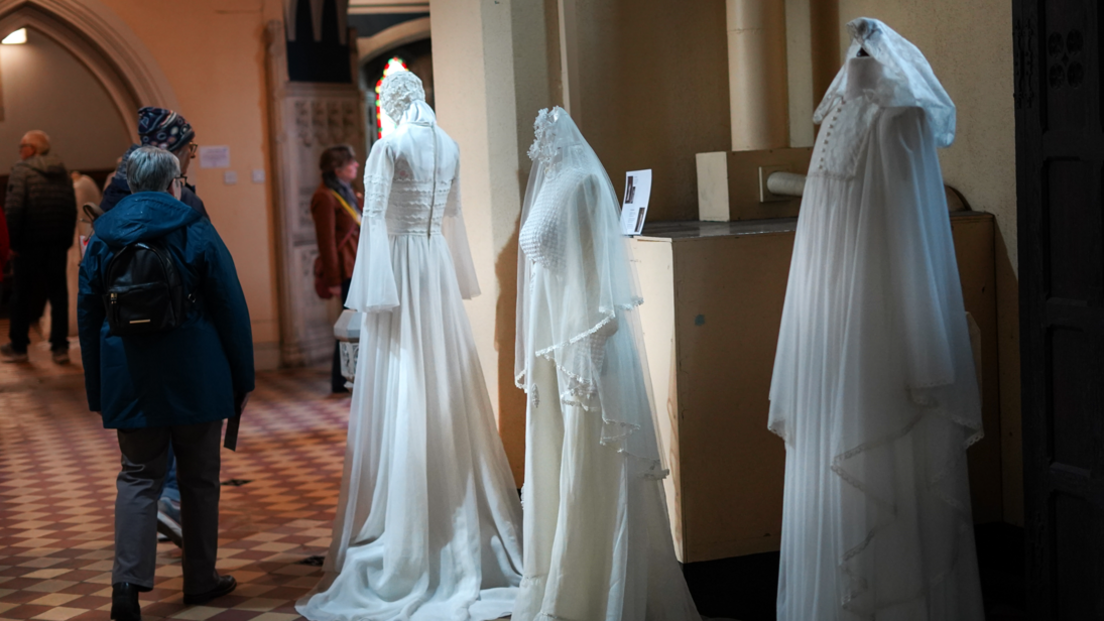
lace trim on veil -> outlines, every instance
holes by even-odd
[[[555,137],[554,126],[554,118],[549,109],[545,108],[540,110],[534,122],[534,140],[527,152],[529,159],[536,163],[549,163],[555,154],[554,141]]]
[[[604,426],[601,441],[603,447],[621,443],[641,429],[641,425],[609,418],[600,404],[593,403],[597,393],[597,382],[582,377],[557,360],[556,353],[571,345],[577,344],[583,340],[597,334],[617,319],[617,312],[609,311],[605,317],[589,329],[564,342],[541,349],[534,354],[552,363],[558,371],[569,380],[569,385],[558,395],[561,405],[578,407],[587,412],[600,410]],[[643,466],[640,476],[647,479],[662,480],[670,474],[669,469],[662,468],[662,460],[635,454],[622,446],[617,449],[618,453],[632,459]],[[531,395],[538,395],[536,385],[527,385],[528,365],[514,377],[515,386]],[[641,305],[644,301],[637,296],[630,304],[617,305],[620,311],[630,311]],[[535,396],[534,404],[540,404],[539,396]]]
[[[528,149],[527,154],[531,161],[544,166],[544,173],[547,179],[555,178],[560,170],[562,158],[556,158],[558,151],[562,148],[570,149],[572,153],[582,153],[582,147],[578,145],[569,145],[562,147],[558,144],[560,136],[556,131],[556,110],[541,109],[534,122],[534,140]]]
[[[973,432],[948,459],[944,460],[934,474],[928,478],[927,487],[933,495],[955,511],[959,516],[958,536],[972,528],[969,509],[953,498],[939,492],[936,487],[946,479],[966,457],[966,449],[981,439],[984,434],[982,429],[973,428],[969,422],[948,412],[935,398],[921,402],[914,399],[915,403],[924,407],[928,411],[921,412],[898,429],[884,436],[861,444],[836,455],[832,460],[831,469],[841,479],[891,514],[895,514],[895,503],[879,497],[856,476],[847,471],[843,463],[862,453],[884,446],[909,435],[919,423],[929,417],[937,417]],[[842,608],[861,616],[874,612],[858,605],[860,598],[870,590],[868,579],[851,568],[850,561],[866,550],[890,522],[871,527],[862,541],[845,551],[839,562],[840,571],[848,578],[847,592],[843,595]],[[945,570],[925,580],[923,585],[914,592],[893,601],[879,602],[878,610],[912,601],[923,597],[955,571],[959,563],[959,547],[956,545],[954,557]]]

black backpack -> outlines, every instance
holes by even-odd
[[[182,324],[190,306],[195,300],[194,295],[185,294],[183,282],[174,260],[160,239],[128,244],[109,260],[103,275],[104,294],[103,298],[110,335],[116,336],[131,336],[157,333],[170,330]]]

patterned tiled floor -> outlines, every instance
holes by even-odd
[[[32,344],[30,364],[0,364],[0,619],[38,619],[46,621],[108,620],[110,604],[110,573],[113,555],[113,507],[119,458],[114,432],[102,428],[99,417],[87,411],[78,351],[73,349],[74,365],[55,366],[44,343]],[[343,456],[348,400],[328,398],[328,374],[322,371],[303,370],[260,374],[257,388],[243,418],[237,453],[223,450],[222,479],[250,481],[242,485],[222,487],[218,570],[239,580],[237,591],[201,607],[182,604],[181,551],[170,543],[159,543],[155,589],[140,596],[146,621],[166,618],[199,621],[289,621],[299,618],[292,605],[320,579],[320,568],[301,563],[309,556],[323,554],[328,544]],[[0,341],[6,342],[7,322],[0,322]]]

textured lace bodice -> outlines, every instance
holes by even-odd
[[[564,268],[566,247],[563,232],[564,223],[563,212],[571,192],[575,191],[584,177],[583,171],[572,168],[567,168],[558,172],[554,178],[548,180],[540,193],[534,200],[532,210],[519,234],[519,244],[527,257],[537,264],[554,271]]]
[[[847,180],[855,177],[863,146],[870,129],[882,108],[864,97],[855,99],[841,100],[825,119],[817,138],[808,177],[823,177]]]
[[[390,195],[376,204],[386,204],[385,218],[389,235],[417,235],[440,234],[442,222],[445,215],[452,183],[452,179],[438,180],[434,198],[433,181],[401,180],[397,172],[390,185]],[[384,188],[386,184],[377,179],[373,185],[377,188]]]
[[[385,138],[385,147],[392,166],[365,175],[366,205],[369,217],[383,217],[386,221],[388,235],[435,235],[441,233],[443,220],[446,215],[455,215],[459,205],[457,184],[458,168],[458,152],[448,136],[434,138],[435,127],[409,124],[402,127],[402,131]]]

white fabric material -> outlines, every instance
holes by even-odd
[[[352,280],[345,307],[366,312],[389,310],[399,305],[396,279],[392,277],[390,236],[443,234],[448,246],[462,297],[466,300],[478,295],[480,290],[469,248],[462,214],[459,184],[459,149],[455,142],[437,126],[434,112],[423,100],[408,106],[395,132],[375,144],[365,165],[364,177],[365,197],[361,233],[354,272],[364,276]]]
[[[528,394],[524,536],[526,541],[524,578],[512,618],[516,621],[559,619],[585,621],[699,620],[674,553],[661,479],[666,476],[658,444],[649,381],[636,308],[640,303],[626,240],[619,234],[618,199],[602,166],[565,111],[557,108],[538,115],[535,141],[530,153],[534,161],[523,209],[519,239],[519,272],[516,359],[516,383]]]
[[[787,452],[778,610],[779,621],[919,621],[983,619],[966,464],[966,448],[982,436],[980,402],[936,146],[954,137],[938,137],[929,109],[895,104],[925,99],[901,93],[909,84],[885,85],[901,73],[882,62],[876,51],[902,45],[885,25],[869,20],[866,26],[851,25],[852,33],[882,33],[881,44],[866,48],[873,58],[851,58],[836,80],[844,80],[818,134],[799,219],[772,382],[769,428],[785,440]],[[931,74],[925,62],[917,73]],[[938,87],[932,76],[925,89]],[[947,98],[939,87],[934,99]]]
[[[381,84],[380,103],[387,116],[392,119],[401,119],[412,104],[416,102],[426,100],[422,82],[413,72],[403,70],[393,73],[385,78]]]
[[[498,433],[462,297],[478,293],[460,212],[457,145],[436,125],[428,105],[421,101],[410,106],[395,132],[375,143],[365,170],[366,206],[348,307],[365,311],[350,416],[344,473],[330,549],[324,567],[327,577],[316,591],[299,602],[296,610],[313,621],[492,619],[511,613],[521,577],[521,511],[515,485]],[[453,236],[447,241],[441,230],[447,223]]]

